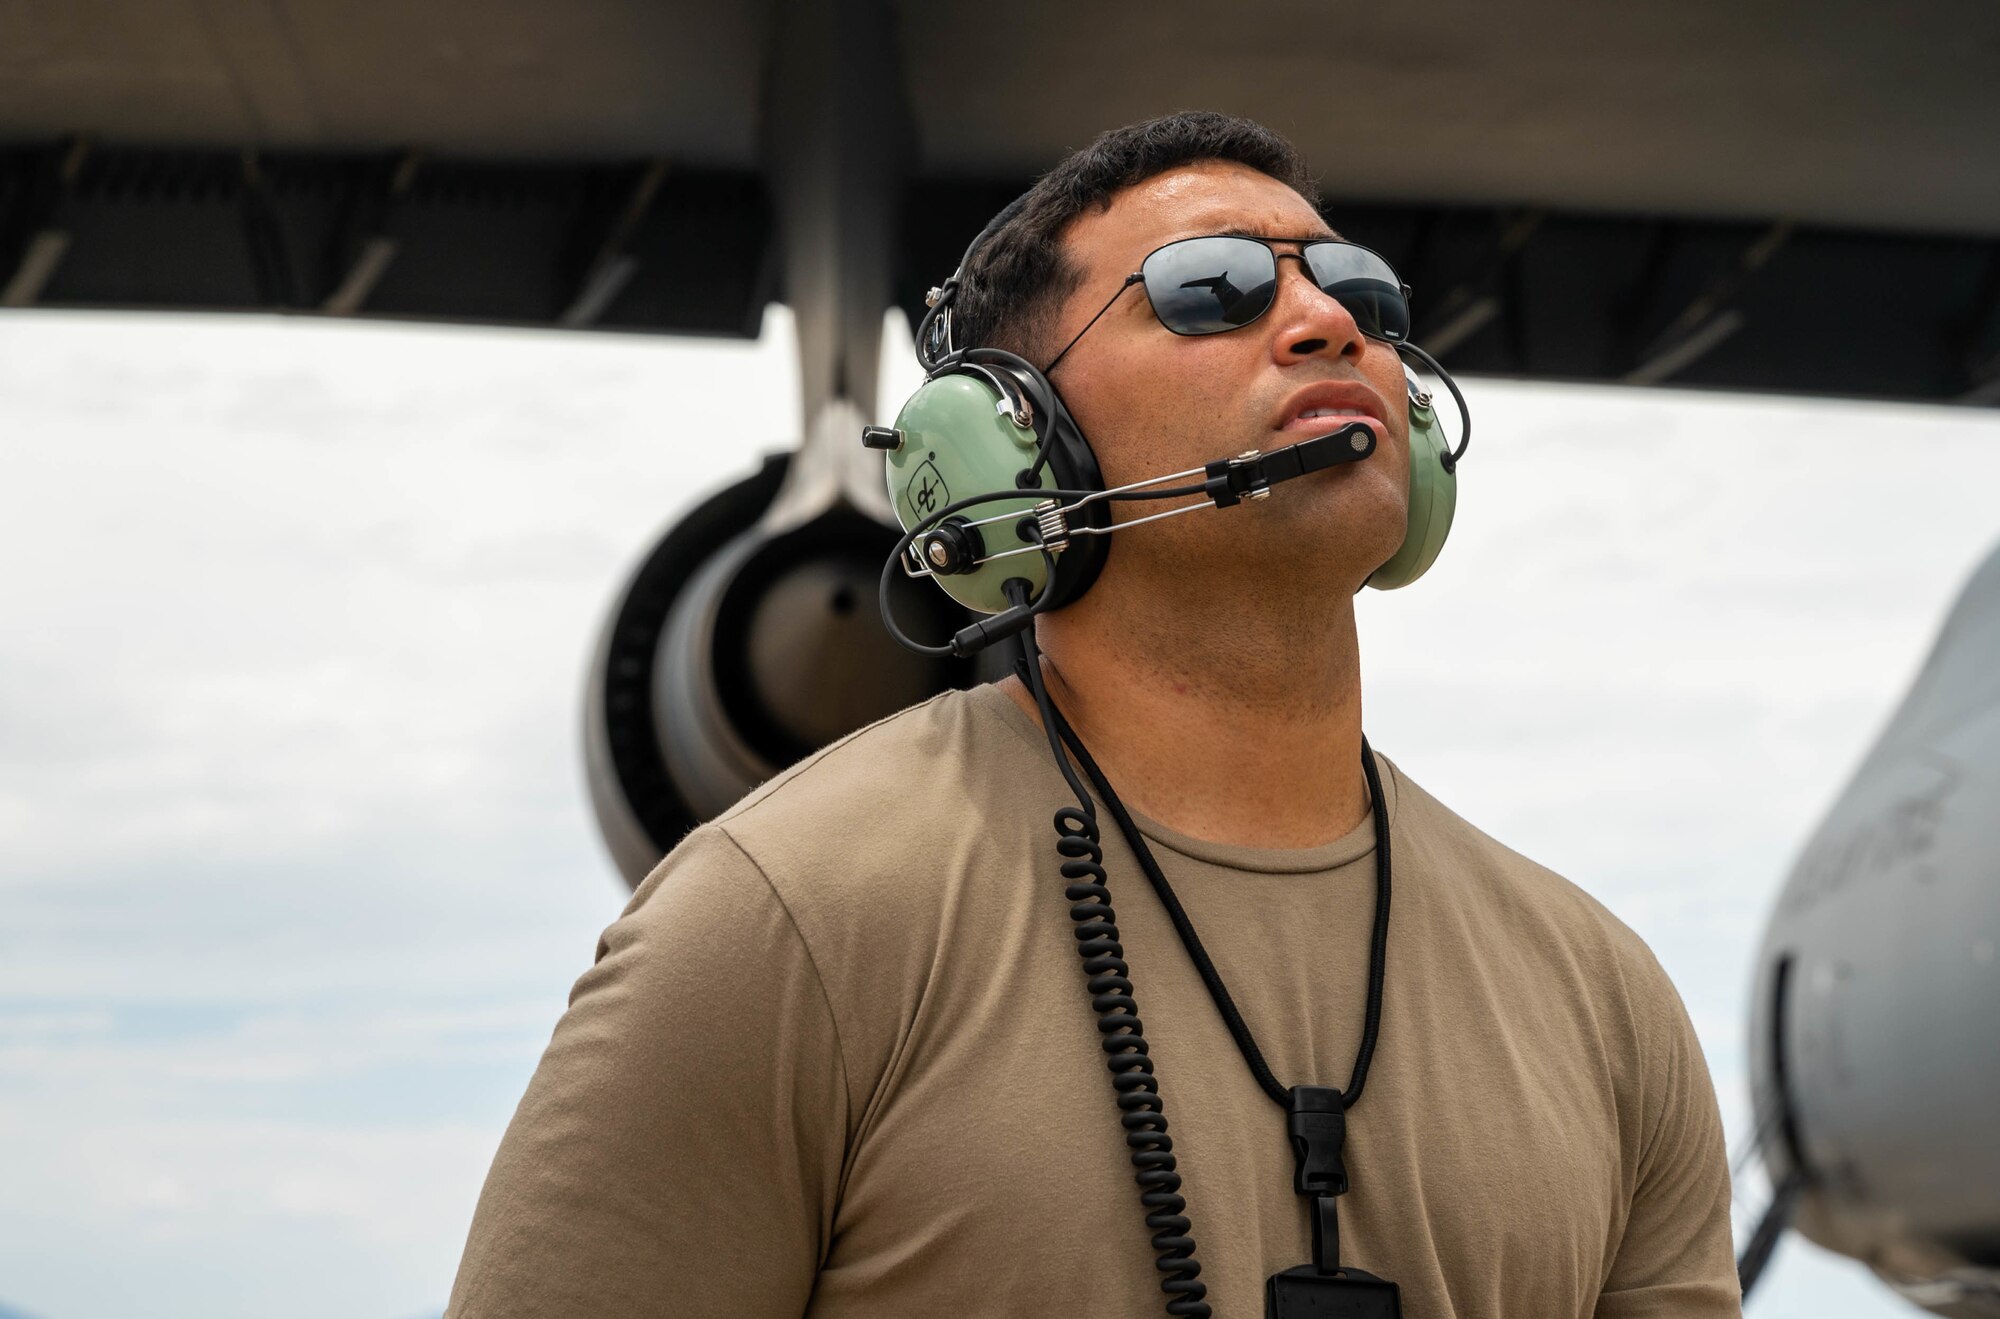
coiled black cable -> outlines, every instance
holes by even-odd
[[[1038,652],[1031,629],[1021,633],[1017,670],[1034,695],[1057,763],[1079,803],[1059,809],[1054,816],[1064,889],[1108,1068],[1153,1247],[1168,1315],[1208,1319],[1212,1314],[1200,1271],[1164,1107],[1146,1043],[1103,866],[1103,851],[1093,803],[1063,751],[1056,715],[1043,682]],[[1010,603],[1018,606],[1030,597],[1028,583],[1016,578],[1005,585]]]
[[[1102,864],[1102,849],[1095,820],[1077,807],[1063,807],[1055,816],[1065,889],[1091,998],[1135,1175],[1162,1278],[1160,1288],[1172,1298],[1165,1308],[1168,1315],[1209,1316],[1205,1285],[1197,1280],[1200,1270],[1173,1147],[1119,937]]]

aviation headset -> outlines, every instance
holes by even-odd
[[[866,427],[863,444],[885,451],[890,498],[906,535],[883,575],[884,622],[900,642],[922,653],[968,655],[1021,629],[1032,616],[1074,603],[1094,583],[1108,555],[1111,500],[1159,499],[1175,494],[1206,494],[1212,505],[1188,505],[1161,516],[1263,497],[1273,482],[1372,454],[1374,440],[1358,424],[1336,434],[1344,442],[1312,449],[1313,440],[1268,455],[1253,453],[1107,490],[1095,453],[1044,371],[1011,351],[955,343],[952,312],[975,254],[1024,208],[1025,194],[999,212],[971,242],[953,275],[927,295],[928,310],[915,331],[916,355],[927,376],[889,427]],[[1446,439],[1431,396],[1405,364],[1410,448],[1408,518],[1402,545],[1363,584],[1388,591],[1413,583],[1436,561],[1450,529],[1456,504],[1456,466],[1469,443],[1470,415],[1454,381],[1427,352],[1404,340],[1391,345],[1406,359],[1415,358],[1451,390],[1463,429],[1456,451]],[[929,576],[956,602],[989,618],[961,631],[948,647],[925,646],[897,628],[887,606],[887,589],[897,562],[910,576]],[[1025,580],[1032,598],[1024,604],[1010,603],[1007,583]],[[1197,486],[1162,486],[1175,478],[1201,478]],[[1116,525],[1120,530],[1150,519],[1137,518]]]

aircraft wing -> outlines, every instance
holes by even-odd
[[[891,80],[901,122],[889,135],[894,300],[911,308],[997,202],[1100,129],[1173,108],[1204,105],[1249,114],[1292,136],[1315,163],[1336,224],[1389,255],[1419,292],[1417,336],[1458,370],[1988,402],[2000,396],[2000,10],[1979,0],[1606,6],[1572,0],[1353,7],[1293,0],[1125,5],[1028,0],[1001,8],[945,0],[778,0],[731,6],[655,0],[166,0],[16,0],[0,9],[0,304],[286,310],[718,334],[753,334],[765,301],[788,295],[770,181],[786,35],[827,8],[839,30],[875,25],[891,50],[859,76]]]

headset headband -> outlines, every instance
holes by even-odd
[[[993,217],[971,241],[954,271],[943,284],[930,289],[926,296],[927,312],[918,325],[915,336],[916,352],[920,363],[929,373],[961,351],[954,339],[951,307],[973,257],[990,239],[1023,209],[1031,194],[1032,190],[1018,196]]]

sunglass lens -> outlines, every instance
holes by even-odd
[[[1157,317],[1166,328],[1184,336],[1215,333],[1242,327],[1255,319],[1271,306],[1276,286],[1276,264],[1270,249],[1252,240],[1222,235],[1183,240],[1155,250],[1142,265],[1146,291]]]
[[[1370,250],[1346,243],[1311,243],[1303,249],[1316,284],[1350,313],[1364,334],[1395,343],[1407,339],[1409,328],[1409,308],[1399,279],[1387,262]]]

